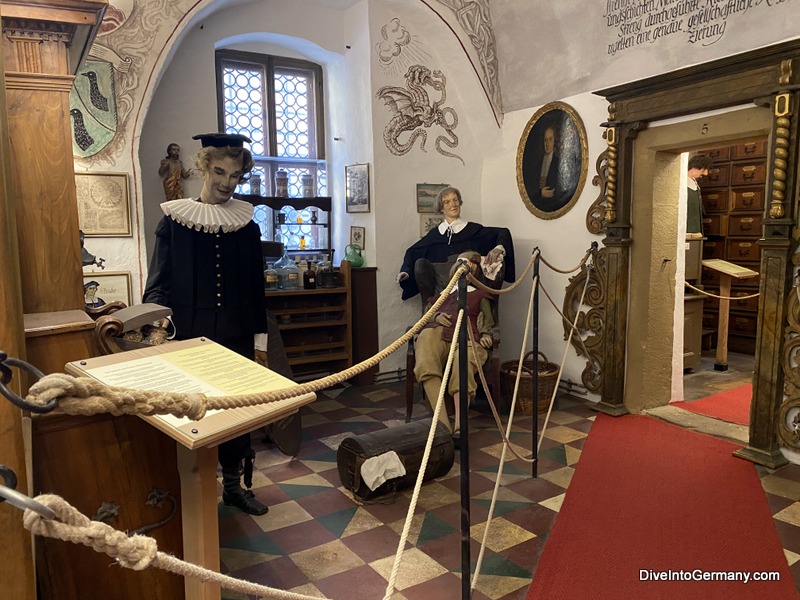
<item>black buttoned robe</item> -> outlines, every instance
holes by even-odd
[[[142,302],[152,302],[172,309],[177,340],[206,337],[252,360],[254,356],[254,333],[267,333],[267,323],[263,276],[263,265],[259,227],[252,221],[235,232],[210,233],[189,228],[165,216],[156,228],[156,242]],[[224,466],[240,460],[250,448],[249,433],[220,446],[220,463]]]

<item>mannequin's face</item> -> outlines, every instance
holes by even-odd
[[[461,205],[457,195],[453,192],[450,192],[442,197],[442,212],[447,222],[452,222],[460,217]]]
[[[687,175],[691,178],[696,180],[708,175],[708,168],[693,168],[688,170]]]
[[[208,168],[203,175],[203,187],[201,193],[201,200],[208,204],[221,204],[230,199],[240,181],[242,174],[242,166],[240,161],[230,157],[209,160]]]

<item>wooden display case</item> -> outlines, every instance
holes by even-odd
[[[699,152],[710,156],[714,162],[708,177],[700,180],[701,194],[704,210],[704,233],[708,238],[704,245],[703,259],[722,259],[755,271],[760,270],[760,247],[757,242],[761,238],[765,204],[767,149],[767,138],[760,138],[734,145],[703,150]],[[731,301],[730,312],[729,349],[736,352],[755,354],[755,329],[758,311],[758,298],[741,301]],[[732,290],[731,296],[746,296],[758,291],[758,277],[738,281]],[[701,281],[712,293],[718,293],[719,275],[704,267]],[[717,322],[718,301],[705,302],[703,325]]]
[[[265,292],[267,307],[276,318],[290,366],[296,378],[302,379],[323,373],[335,373],[352,366],[351,275],[350,261],[343,261],[337,272],[338,278],[337,287],[293,290],[270,290]]]

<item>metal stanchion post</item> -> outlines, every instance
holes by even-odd
[[[532,469],[532,477],[538,477],[538,386],[538,363],[539,331],[539,284],[540,262],[540,256],[538,252],[534,261],[533,274],[533,281],[535,285],[533,303],[532,327],[533,337],[532,344],[533,360],[532,384],[533,388],[532,395],[532,454],[533,458]]]
[[[470,600],[471,569],[470,544],[470,500],[469,457],[469,442],[468,413],[469,407],[467,353],[467,328],[470,324],[467,312],[467,279],[466,274],[462,274],[458,282],[458,300],[459,310],[464,312],[464,317],[458,334],[459,394],[460,416],[459,420],[460,436],[460,482],[461,504],[461,551],[462,557],[461,566],[462,600]]]

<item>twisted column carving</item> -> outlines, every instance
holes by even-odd
[[[792,96],[788,93],[782,93],[775,96],[774,111],[775,121],[772,160],[772,192],[769,212],[770,218],[781,218],[785,216],[785,209],[784,205],[788,162],[791,119],[793,113]]]
[[[601,234],[603,230],[605,213],[606,201],[608,190],[608,174],[609,153],[607,149],[599,155],[596,162],[596,170],[597,174],[592,178],[592,184],[600,187],[598,196],[587,212],[586,221],[587,230],[593,234]]]
[[[617,127],[613,126],[616,116],[616,104],[612,102],[609,106],[609,125],[604,134],[608,147],[605,153],[607,157],[606,201],[605,210],[605,219],[606,223],[615,223],[617,215],[616,210],[617,168],[618,151],[617,140]]]

